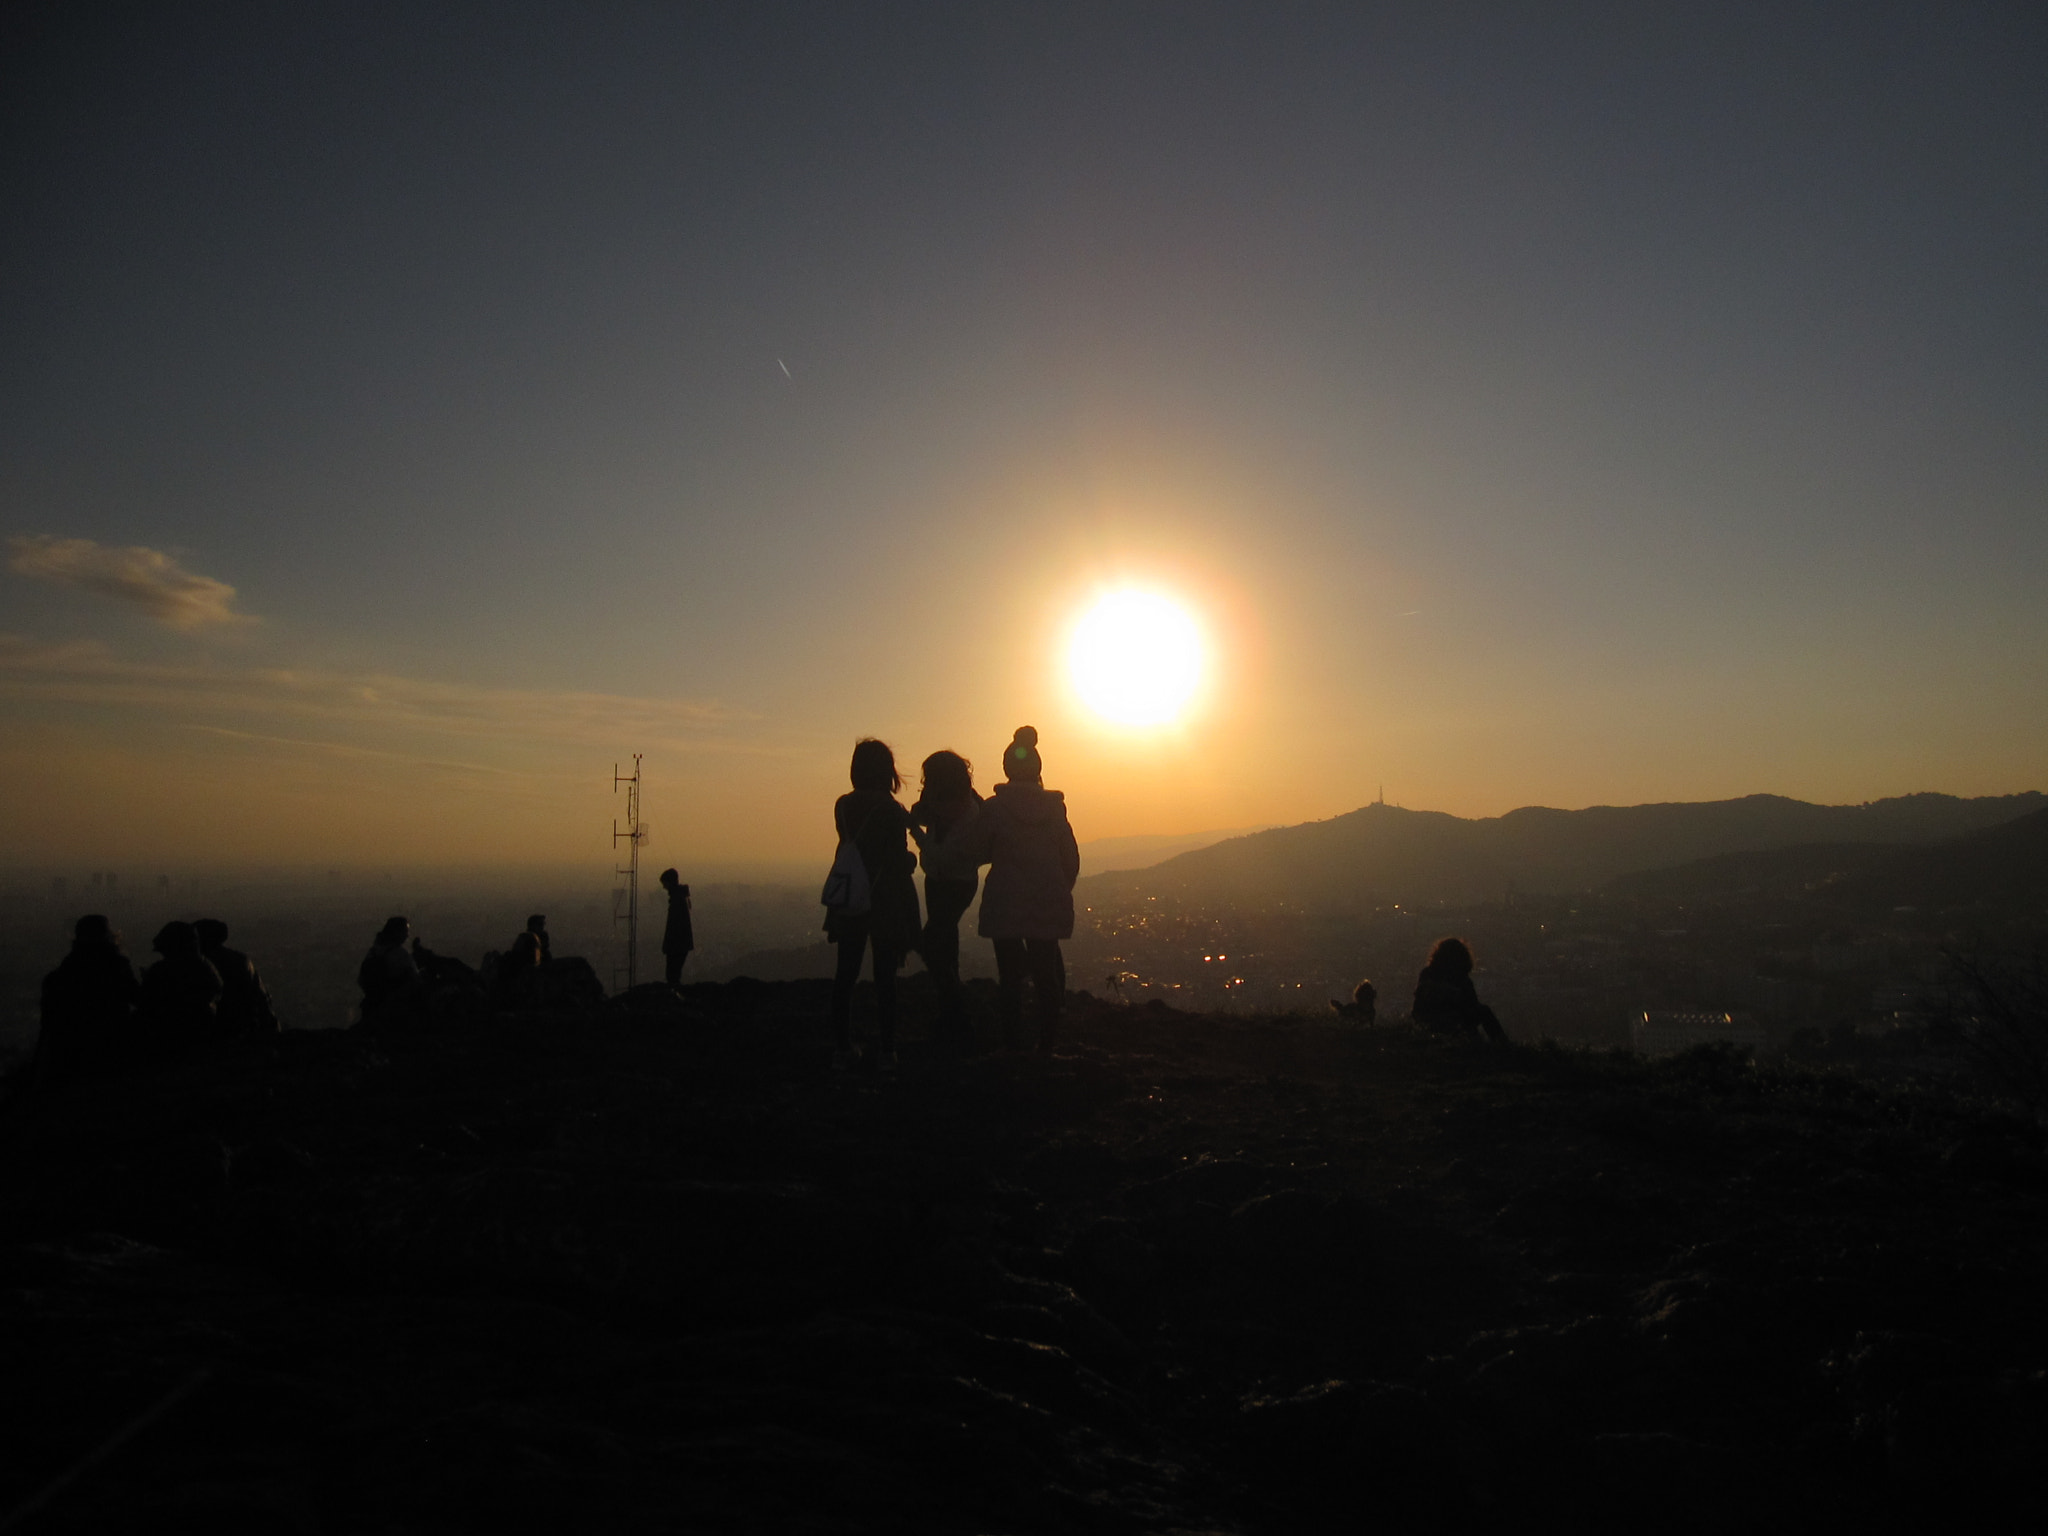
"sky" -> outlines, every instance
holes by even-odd
[[[965,752],[986,786],[1014,727],[1030,722],[1083,840],[1304,821],[1387,800],[1460,814],[1774,793],[1839,804],[1922,790],[1982,795],[2048,787],[2048,176],[2048,11],[2021,5],[748,4],[10,6],[0,21],[0,817],[0,860],[53,866],[606,862],[617,765],[643,753],[651,859],[698,867],[831,860],[828,814],[856,737],[888,739],[907,769],[939,746]],[[1202,634],[1202,684],[1177,719],[1133,729],[1092,714],[1064,669],[1066,637],[1097,594],[1130,588],[1170,597]]]

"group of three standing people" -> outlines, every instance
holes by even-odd
[[[870,737],[855,745],[850,770],[852,789],[834,804],[839,850],[824,893],[827,937],[839,948],[832,998],[838,1063],[852,1064],[851,1002],[865,954],[872,950],[877,1010],[877,1052],[885,1070],[894,1063],[897,970],[912,949],[921,953],[940,990],[940,1029],[958,1048],[971,1045],[972,1032],[960,977],[959,921],[973,901],[982,865],[989,866],[977,931],[995,944],[1004,1045],[1023,1049],[1023,989],[1028,975],[1035,995],[1039,1054],[1050,1054],[1057,1034],[1066,981],[1060,943],[1074,931],[1073,888],[1079,873],[1078,847],[1061,792],[1045,789],[1035,728],[1018,729],[1003,756],[1005,781],[986,799],[974,788],[969,760],[952,751],[936,751],[923,761],[920,798],[907,810],[894,796],[903,784],[890,747]],[[914,837],[926,876],[923,916],[912,874],[919,860],[908,847]]]

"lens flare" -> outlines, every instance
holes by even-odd
[[[1156,726],[1172,722],[1187,708],[1201,680],[1205,654],[1201,634],[1191,613],[1167,597],[1141,590],[1122,590],[1103,595],[1080,620],[1073,633],[1068,652],[1069,675],[1082,701],[1102,717],[1125,726]]]

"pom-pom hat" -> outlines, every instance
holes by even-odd
[[[1037,750],[1038,733],[1034,726],[1026,725],[1018,728],[1004,757],[1006,776],[1013,779],[1039,780],[1042,776],[1042,760]]]

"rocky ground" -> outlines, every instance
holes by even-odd
[[[1581,1530],[1915,1529],[2015,1493],[2037,1503],[2048,1367],[2048,1153],[2030,1120],[1962,1093],[1698,1054],[1665,1063],[1516,1047],[1505,1052],[1317,1020],[1247,1021],[1075,1002],[1069,1048],[1050,1062],[996,1055],[945,1060],[921,1041],[929,994],[913,981],[902,1070],[892,1078],[831,1072],[822,983],[696,987],[681,1006],[648,989],[580,1017],[503,1016],[400,1039],[311,1031],[231,1050],[160,1077],[12,1098],[0,1114],[0,1262],[7,1378],[0,1507],[18,1510],[87,1462],[6,1530],[271,1532],[1100,1532],[1505,1529],[1570,1520]]]

